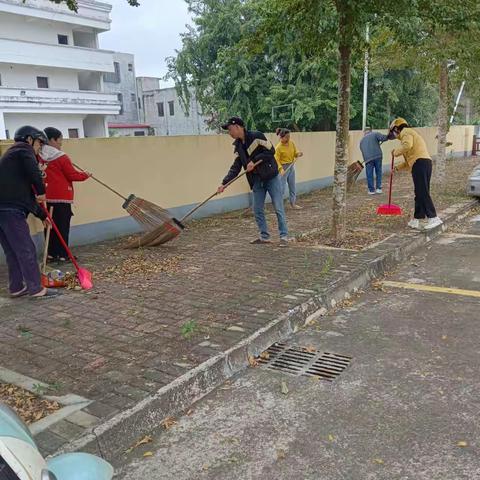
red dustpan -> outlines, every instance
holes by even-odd
[[[92,276],[91,272],[86,269],[80,267],[68,246],[62,236],[58,228],[54,222],[46,207],[42,202],[41,206],[50,222],[60,241],[67,253],[77,272],[77,276],[82,289],[86,290],[90,290],[93,286],[92,280]]]
[[[395,204],[391,204],[392,190],[393,183],[394,165],[394,156],[392,152],[391,167],[389,186],[389,191],[388,204],[383,204],[378,206],[377,211],[377,215],[402,215],[403,213],[401,207]]]

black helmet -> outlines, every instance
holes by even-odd
[[[14,141],[19,142],[27,142],[27,138],[30,137],[34,140],[36,139],[40,140],[43,144],[48,144],[48,140],[44,132],[32,126],[22,126],[15,132],[14,137]]]

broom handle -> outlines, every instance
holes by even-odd
[[[90,178],[91,178],[112,192],[121,198],[125,201],[127,201],[127,198],[111,187],[100,180],[94,176],[90,174]],[[87,173],[82,168],[77,165],[78,164],[73,163],[74,167],[75,167],[84,173]]]
[[[218,195],[218,192],[215,192],[199,204],[196,206],[180,219],[180,222],[182,222],[209,201],[217,195]],[[245,171],[238,175],[223,186],[226,188],[242,177],[248,173],[246,169]],[[255,167],[264,161],[262,159],[254,164]]]
[[[390,177],[389,188],[388,205],[391,205],[392,189],[393,183],[394,165],[394,156],[392,152],[391,159],[391,168]]]
[[[51,226],[50,224],[47,226],[45,238],[45,243],[43,255],[42,270],[42,274],[44,274],[45,276],[48,254],[48,250],[51,231]],[[52,205],[50,208],[50,216],[53,216],[53,211],[54,207]]]

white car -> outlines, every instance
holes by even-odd
[[[474,169],[468,180],[467,193],[474,196],[480,197],[480,164],[479,163]]]

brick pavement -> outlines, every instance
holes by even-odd
[[[61,393],[74,393],[95,401],[84,411],[103,420],[131,406],[205,360],[237,343],[308,297],[306,290],[318,293],[339,282],[353,271],[375,258],[375,249],[359,251],[321,248],[322,239],[296,243],[285,249],[275,244],[268,246],[251,246],[248,241],[257,235],[253,218],[244,212],[232,213],[193,222],[178,239],[162,247],[137,251],[121,249],[122,241],[105,242],[76,249],[82,265],[94,271],[95,289],[89,293],[67,291],[60,298],[47,301],[5,300],[5,290],[0,291],[0,337],[3,347],[0,351],[0,366],[45,382],[59,384]],[[329,222],[331,203],[330,188],[300,197],[299,202],[306,207],[300,211],[287,210],[291,232],[295,235],[326,226]],[[376,205],[385,201],[385,196],[367,197],[363,181],[349,198],[349,220],[354,224],[359,211],[363,211],[369,229],[374,229],[380,238],[404,229],[410,212],[399,218],[379,221],[374,212]],[[411,204],[411,179],[399,176],[395,197],[397,202]],[[441,209],[463,197],[463,191],[449,191],[436,199]],[[460,164],[465,177],[476,161],[468,159],[449,164],[449,173],[457,171]],[[69,438],[47,431],[44,444],[57,447]],[[150,267],[147,273],[131,270],[139,262]],[[271,211],[268,216],[272,232],[277,226]],[[5,266],[0,266],[2,285],[5,278]],[[21,335],[20,330],[29,330],[30,336]]]

